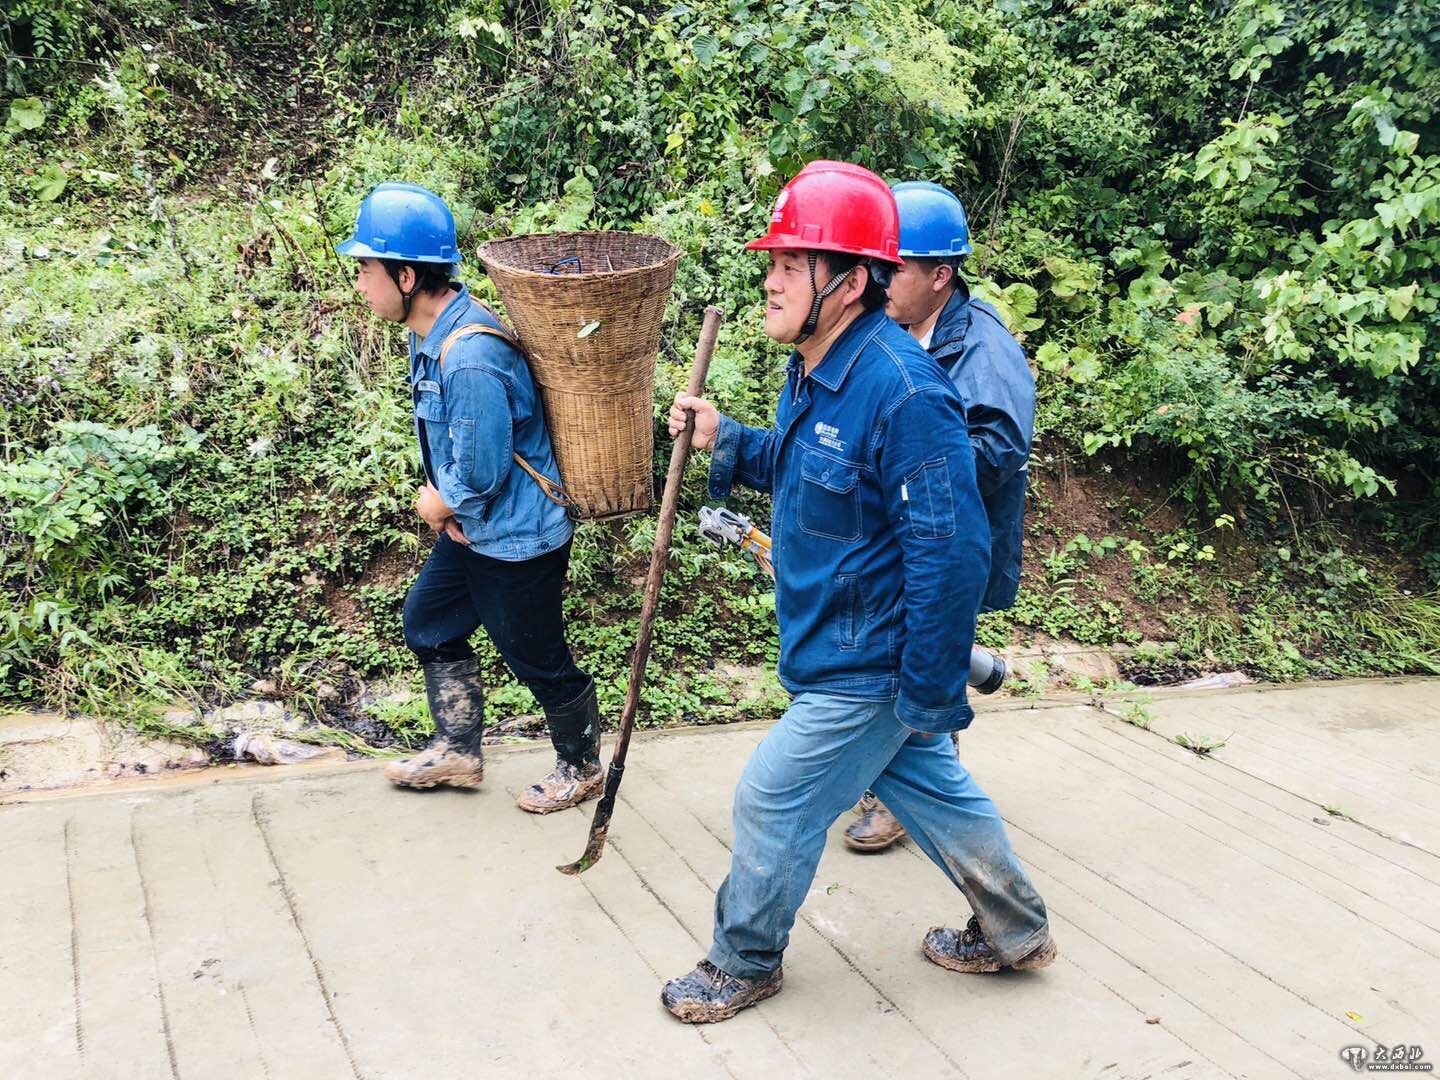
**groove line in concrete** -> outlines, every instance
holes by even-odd
[[[802,911],[797,914],[840,958],[852,973],[856,975],[883,1001],[889,1006],[962,1077],[968,1078],[968,1072],[941,1046],[883,989],[879,986],[831,936],[825,933],[812,917]],[[684,811],[727,851],[733,853],[728,841],[719,835],[686,804]],[[643,770],[648,780],[678,803],[673,794],[651,771]],[[712,892],[717,887],[701,879]]]
[[[576,876],[596,906],[630,947],[635,955],[656,980],[660,981],[662,977],[641,951],[639,945],[603,901],[582,874]],[[702,1027],[692,1025],[691,1029],[709,1049],[716,1050],[713,1043]],[[721,1066],[733,1080],[742,1080],[730,1067],[729,1062],[722,1056],[718,1056]],[[507,787],[506,790],[513,800],[519,794],[512,788]],[[608,842],[606,846],[616,851],[614,842]],[[532,818],[531,823],[538,828],[539,823]]]
[[[74,1016],[74,1033],[76,1050],[83,1064],[85,1055],[79,951],[79,932],[73,874],[73,818],[66,818],[63,830],[63,850],[65,866],[65,881],[69,923],[69,945]]]
[[[355,1080],[363,1080],[349,1037],[339,1019],[325,975],[303,922],[291,887],[277,857],[261,806],[260,794],[258,790],[253,793],[251,801],[251,817],[262,839],[269,861],[275,873],[292,922],[300,938],[324,1001],[329,1020],[338,1037]]]
[[[1175,744],[1167,740],[1158,741],[1143,734],[1132,734],[1123,729],[1134,725],[1103,724],[1099,729],[1108,735],[1121,740],[1128,746],[1159,758],[1170,767],[1178,763],[1166,748]],[[1389,854],[1362,844],[1341,832],[1329,834],[1335,839],[1393,868],[1418,878],[1427,885],[1440,886],[1440,880],[1430,878],[1404,863],[1398,862]],[[1287,791],[1268,781],[1241,770],[1235,771],[1269,790],[1281,793],[1288,800],[1299,800],[1312,810],[1318,806],[1313,800]],[[1233,786],[1221,784],[1221,791],[1237,793],[1283,815],[1294,817],[1288,809]],[[1388,843],[1396,842],[1367,827],[1366,832]],[[1341,819],[1362,825],[1346,815]],[[1235,809],[1244,809],[1229,803],[1224,804]],[[1201,789],[1188,785],[1199,793]],[[1428,855],[1423,849],[1416,849]]]
[[[1225,768],[1232,769],[1260,783],[1266,784],[1287,795],[1305,802],[1323,811],[1325,806],[1311,797],[1293,790],[1274,780],[1259,775],[1239,765],[1227,761],[1222,758],[1211,758],[1218,764]],[[1392,835],[1373,825],[1346,814],[1346,819],[1370,831],[1392,843],[1399,844],[1440,861],[1440,852],[1433,851],[1400,837]],[[1095,707],[1118,721],[1125,722],[1122,716],[1103,703]],[[1143,728],[1155,736],[1173,744],[1173,740],[1169,739],[1160,732],[1147,728]]]
[[[1316,744],[1333,752],[1340,752],[1366,764],[1378,766],[1388,771],[1392,768],[1394,763],[1361,752],[1342,739],[1329,740],[1317,735],[1314,731],[1284,723],[1272,716],[1268,716],[1261,722],[1263,726]],[[1440,779],[1411,768],[1404,775],[1418,779],[1430,784],[1440,786]],[[1248,738],[1252,737],[1253,730],[1242,733]],[[1327,763],[1333,764],[1333,756],[1327,758]]]
[[[1190,925],[1170,914],[1104,873],[1055,846],[1037,834],[1006,818],[1006,825],[1023,834],[1124,894],[1185,932],[1194,936],[1232,961],[1301,1002],[1330,1021],[1348,1027],[1372,1042],[1379,1043],[1371,1034],[1354,1022],[1338,1018],[1297,990],[1280,981]]]
[[[271,1072],[263,1041],[260,1037],[244,977],[236,978],[236,983],[252,1040],[265,1078],[269,1080]],[[220,888],[208,847],[202,843],[200,847],[202,860],[213,892],[218,895]],[[228,942],[232,937],[230,922],[223,905],[219,905],[218,913]],[[200,835],[199,800],[191,800],[191,817],[195,824],[197,835]]]
[[[1413,912],[1396,906],[1384,899],[1366,891],[1353,881],[1335,874],[1328,869],[1310,862],[1241,828],[1237,823],[1220,821],[1227,827],[1241,832],[1245,839],[1277,853],[1385,907],[1423,928],[1439,934],[1440,929],[1430,925]],[[1136,794],[1130,793],[1144,804],[1221,845],[1232,848],[1238,854],[1312,891],[1317,895],[1381,929],[1407,944],[1414,944],[1394,931],[1358,913],[1340,901],[1321,893],[1308,883],[1302,881],[1259,859],[1237,846],[1228,843]],[[1044,733],[1070,748],[1095,759],[1107,769],[1113,769],[1153,788],[1153,781],[1104,758],[1085,747],[1074,743],[1054,731]],[[1221,820],[1203,807],[1184,798],[1167,786],[1163,794],[1213,820]],[[1420,950],[1437,959],[1440,955],[1416,945]],[[1229,806],[1240,813],[1253,818],[1249,812],[1237,807]]]
[[[634,864],[615,843],[613,836],[609,842],[646,891],[663,907],[702,953],[708,951],[704,943],[685,924],[668,902],[664,900]],[[683,858],[673,844],[624,796],[617,793],[617,798],[632,810],[637,818],[655,833],[667,850],[676,856],[695,878],[708,888],[708,884],[696,868]],[[761,1016],[766,1025],[800,1069],[808,1075],[814,1075],[785,1036],[762,1011]]]
[[[1222,1028],[1245,1046],[1273,1062],[1300,1080],[1308,1079],[1255,1043],[1243,1033],[1234,1028],[1229,1022],[1212,1013],[1177,985],[1167,981],[1158,974],[1140,965],[1098,936],[1087,931],[1073,919],[1066,919],[1068,925],[1103,948],[1144,977],[1152,980]],[[1078,888],[1053,872],[1047,872],[1046,876],[1075,895],[1083,906],[1092,906],[1119,924],[1124,925],[1124,919],[1093,898],[1085,896]],[[927,856],[907,843],[901,848],[927,865],[931,865]],[[1025,832],[1017,826],[1016,831]]]
[[[164,988],[153,918],[153,908],[150,888],[143,869],[137,825],[138,808],[133,808],[130,817],[130,844],[143,901],[143,915],[149,942],[156,989],[160,1007],[163,1036],[172,1080],[180,1080],[168,1003]]]

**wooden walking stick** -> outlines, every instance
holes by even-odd
[[[694,413],[690,412],[684,429],[675,439],[665,485],[645,591],[636,645],[632,659],[632,668],[618,736],[607,771],[603,793],[597,805],[584,852],[576,862],[556,867],[562,873],[576,875],[586,870],[602,857],[637,711],[650,650],[654,618],[676,518],[679,493],[694,434]],[[702,395],[723,314],[717,307],[709,306],[705,310],[701,333],[686,392],[693,397]]]

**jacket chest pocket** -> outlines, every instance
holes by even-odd
[[[807,534],[842,541],[854,541],[862,538],[859,468],[829,458],[813,451],[805,451],[801,461],[801,479],[798,503],[798,516],[801,530]]]
[[[443,425],[446,421],[446,408],[438,383],[431,380],[422,380],[413,388],[413,409],[415,417],[427,423]]]

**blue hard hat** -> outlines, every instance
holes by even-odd
[[[899,254],[904,258],[949,258],[967,256],[972,252],[966,215],[960,200],[947,189],[937,184],[921,181],[910,181],[894,185],[892,189],[899,210],[900,228]]]
[[[357,213],[353,236],[335,247],[339,254],[353,257],[449,265],[461,262],[454,216],[444,201],[432,191],[415,184],[389,182],[376,185],[361,203]]]

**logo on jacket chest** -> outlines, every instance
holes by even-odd
[[[821,444],[837,451],[843,451],[846,445],[839,437],[839,428],[822,422],[817,422],[814,427],[814,432]]]

